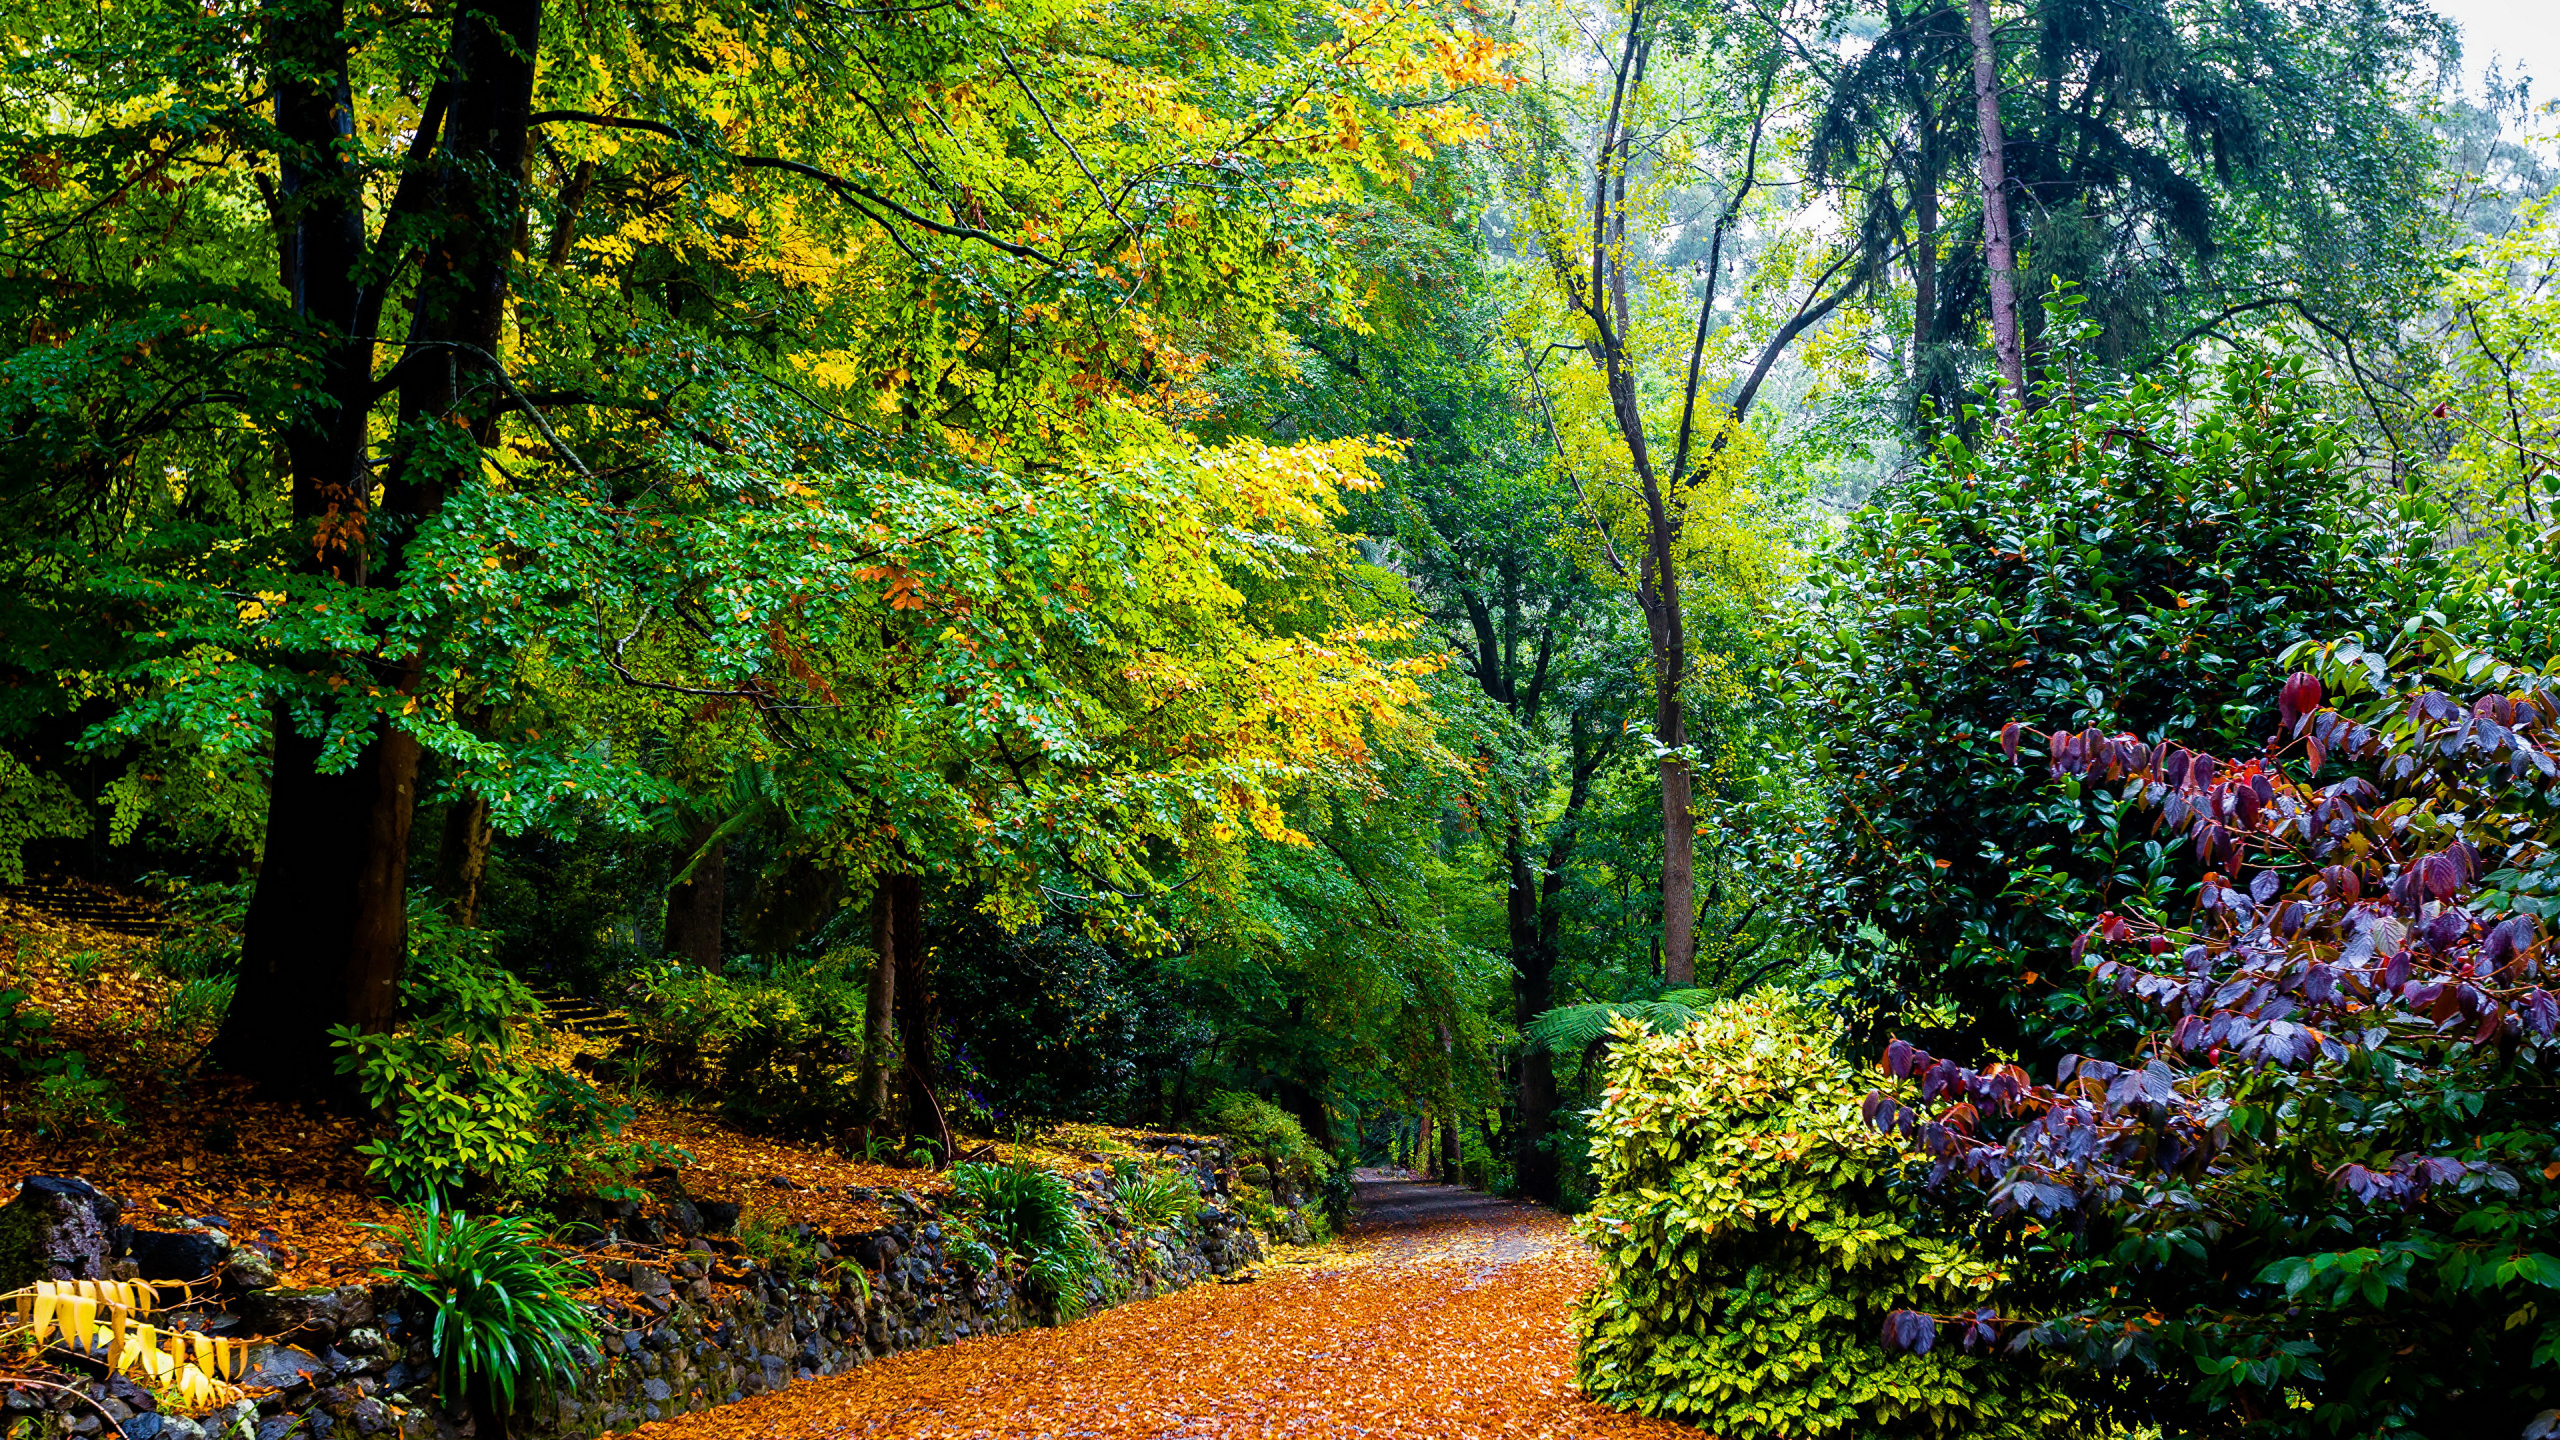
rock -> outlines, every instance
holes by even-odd
[[[340,1332],[371,1324],[375,1318],[370,1290],[361,1286],[349,1286],[331,1290],[262,1290],[243,1296],[242,1311],[253,1332],[293,1340],[325,1350]]]
[[[699,1204],[703,1228],[708,1233],[725,1233],[733,1230],[742,1213],[739,1203],[707,1201]]]
[[[185,1417],[164,1415],[159,1440],[205,1440],[205,1432],[199,1422]]]
[[[359,1326],[348,1331],[337,1340],[337,1348],[351,1355],[371,1356],[383,1353],[386,1342],[379,1330]]]
[[[327,1367],[318,1357],[295,1347],[273,1344],[252,1345],[248,1353],[246,1371],[239,1382],[244,1388],[265,1387],[281,1390],[307,1385],[327,1375]],[[262,1426],[260,1440],[266,1440]]]
[[[215,1231],[167,1232],[137,1230],[131,1236],[131,1256],[138,1265],[141,1279],[150,1280],[189,1281],[213,1277],[229,1249],[227,1238]]]
[[[682,1236],[689,1240],[700,1235],[705,1227],[703,1212],[689,1199],[680,1196],[668,1202],[665,1212],[667,1222]]]
[[[645,1381],[641,1387],[644,1395],[650,1400],[656,1402],[667,1402],[673,1397],[673,1390],[668,1381],[661,1378],[652,1378]]]
[[[633,1266],[630,1270],[628,1282],[635,1291],[645,1297],[654,1298],[667,1296],[673,1288],[669,1277],[658,1269],[642,1266]]]
[[[158,1440],[164,1429],[164,1418],[154,1410],[119,1421],[119,1429],[125,1440]]]
[[[223,1284],[234,1293],[243,1294],[272,1288],[277,1282],[278,1276],[273,1262],[257,1249],[235,1249],[221,1271]]]
[[[0,1209],[0,1292],[14,1290],[42,1279],[111,1279],[122,1204],[84,1180],[73,1177],[28,1176],[16,1198]]]
[[[391,1426],[392,1418],[383,1403],[377,1399],[365,1398],[348,1409],[347,1418],[359,1434],[369,1436],[376,1434]]]

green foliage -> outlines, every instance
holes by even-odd
[[[1178,1230],[1199,1213],[1204,1201],[1197,1185],[1188,1174],[1178,1170],[1125,1163],[1119,1166],[1113,1193],[1121,1209],[1133,1224],[1145,1229]]]
[[[427,1341],[452,1394],[479,1398],[501,1415],[513,1411],[520,1389],[536,1382],[569,1383],[574,1379],[574,1348],[595,1342],[590,1316],[566,1293],[576,1278],[567,1266],[543,1253],[532,1230],[521,1219],[472,1218],[431,1203],[408,1217],[392,1264],[377,1274],[423,1301],[431,1316]]]
[[[1067,1120],[1108,1118],[1122,1114],[1142,1087],[1152,1087],[1207,1048],[1210,1036],[1158,964],[1055,922],[1011,932],[971,915],[936,952],[937,995],[950,1021],[955,1063],[969,1074],[963,1098],[998,1132]]]
[[[633,1113],[582,1078],[535,1054],[543,1008],[523,982],[487,963],[485,936],[444,923],[437,907],[423,902],[412,909],[414,951],[404,976],[404,1023],[390,1033],[365,1034],[343,1027],[334,1032],[339,1072],[355,1076],[364,1099],[379,1113],[387,1132],[359,1146],[370,1179],[406,1202],[437,1202],[469,1186],[508,1196],[518,1203],[600,1194],[610,1198],[636,1198],[632,1180],[642,1165],[683,1160],[680,1150],[618,1141]]]
[[[1952,1000],[1987,1045],[2043,1053],[2097,1042],[2065,952],[2084,914],[2140,896],[2160,901],[2193,876],[2109,794],[2050,789],[2022,770],[1989,763],[2002,724],[2128,732],[2228,750],[2255,743],[2281,677],[2275,658],[2287,645],[2316,636],[2390,633],[2433,571],[2412,529],[2363,505],[2362,467],[2298,361],[2252,354],[2211,369],[2187,362],[2124,381],[2057,369],[2042,384],[2043,405],[2011,434],[1990,434],[1972,451],[1952,436],[1848,525],[1817,574],[1790,676],[1824,740],[1814,757],[1831,809],[1810,845],[1773,843],[1803,928],[1839,946],[1875,1010],[1892,1017],[1911,1001]]]
[[[789,1278],[803,1278],[816,1271],[818,1242],[805,1225],[797,1224],[781,1212],[760,1208],[744,1212],[732,1233],[742,1252]]]
[[[121,1090],[110,1076],[89,1073],[84,1053],[72,1049],[40,1065],[29,1097],[21,1108],[24,1120],[40,1138],[57,1143],[75,1136],[89,1135],[122,1124],[125,1118]]]
[[[954,1166],[950,1178],[955,1193],[972,1209],[975,1237],[1005,1258],[1022,1264],[1031,1293],[1063,1320],[1084,1314],[1093,1281],[1108,1281],[1112,1275],[1089,1220],[1078,1206],[1072,1187],[1060,1176],[1028,1164],[1004,1165],[973,1163]]]
[[[1261,1097],[1234,1091],[1216,1091],[1204,1098],[1198,1121],[1211,1132],[1234,1139],[1239,1160],[1264,1165],[1273,1177],[1286,1179],[1309,1188],[1320,1186],[1337,1168],[1337,1160],[1311,1141],[1297,1118]]]
[[[652,967],[637,977],[625,1006],[651,1081],[677,1092],[715,1096],[725,1117],[748,1126],[804,1133],[831,1131],[857,1111],[869,953],[847,951],[801,966],[783,965],[760,977],[744,969],[730,977],[672,960]]]
[[[0,749],[0,884],[25,883],[24,846],[44,838],[76,838],[88,834],[94,821],[73,792],[56,777],[36,772],[15,755]]]
[[[1807,1440],[1818,1436],[2049,1437],[2078,1433],[2061,1398],[2019,1367],[1984,1356],[1888,1355],[1878,1339],[1885,1317],[1897,1308],[1967,1309],[1992,1295],[1995,1270],[1961,1242],[1931,1235],[1914,1217],[1902,1142],[1868,1128],[1858,1110],[1868,1082],[1836,1053],[1837,1027],[1778,991],[1713,1005],[1684,1029],[1656,1034],[1632,1019],[1617,1022],[1606,1096],[1592,1124],[1599,1198],[1575,1229],[1596,1250],[1604,1278],[1578,1308],[1580,1383],[1602,1403],[1678,1420],[1729,1440]]]
[[[1621,1019],[1632,1021],[1653,1032],[1675,1030],[1695,1020],[1720,997],[1708,990],[1675,990],[1651,1000],[1578,1004],[1545,1011],[1520,1032],[1523,1043],[1529,1047],[1563,1053],[1579,1052],[1612,1033]]]

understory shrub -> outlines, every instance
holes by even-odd
[[[1895,1310],[1970,1311],[1992,1301],[1996,1271],[1959,1240],[1928,1234],[1917,1220],[1908,1149],[1862,1123],[1859,1106],[1870,1082],[1836,1053],[1837,1026],[1786,995],[1765,991],[1714,1006],[1679,1030],[1656,1034],[1632,1017],[1616,1022],[1605,1096],[1592,1125],[1598,1199],[1575,1228],[1595,1248],[1604,1279],[1577,1307],[1579,1381],[1601,1403],[1680,1421],[1727,1440],[1884,1436],[2042,1440],[2078,1433],[2063,1395],[2030,1367],[1973,1355],[1888,1353],[1880,1334]]]
[[[740,974],[725,975],[673,960],[642,972],[626,1003],[645,1078],[673,1092],[716,1100],[725,1118],[753,1128],[811,1135],[839,1129],[860,1110],[858,1098],[869,953],[847,949],[806,965],[784,965],[760,976],[740,965]]]
[[[1893,1333],[1915,1347],[1996,1334],[2011,1352],[2072,1355],[2116,1384],[2127,1424],[2194,1437],[2531,1437],[2560,1430],[2560,1026],[2552,937],[2560,886],[2560,676],[2504,663],[2445,634],[2413,628],[2381,651],[2352,640],[2298,650],[2266,743],[2229,756],[2090,730],[2010,737],[2054,786],[2115,793],[2209,870],[2176,906],[2133,903],[2097,915],[2081,941],[2084,974],[2137,1036],[2119,1050],[2066,1058],[2044,1085],[2011,1064],[1969,1065],[1895,1042],[1886,1066],[1918,1083],[1921,1105],[1878,1096],[1872,1115],[1927,1149],[1949,1197],[1962,1196],[2033,1304],[2034,1316],[1910,1317]]]
[[[1128,1219],[1140,1228],[1178,1230],[1200,1212],[1204,1201],[1198,1187],[1188,1174],[1173,1169],[1149,1168],[1129,1161],[1116,1168],[1115,1199]]]
[[[333,1030],[340,1073],[352,1075],[385,1131],[360,1146],[370,1180],[411,1204],[449,1198],[467,1189],[499,1195],[518,1205],[601,1196],[636,1199],[632,1181],[640,1167],[684,1159],[680,1150],[620,1140],[633,1112],[542,1051],[543,1007],[523,981],[489,963],[485,937],[447,924],[431,902],[411,906],[413,953],[403,975],[403,1023],[388,1033],[364,1034],[346,1026]]]
[[[1768,859],[1801,925],[1841,950],[1868,1006],[1917,1036],[1907,1005],[1951,1005],[1959,1019],[1939,1032],[2046,1060],[2093,1045],[2113,1017],[2093,1013],[2065,953],[2082,917],[2135,892],[2165,896],[2197,876],[2106,793],[2064,794],[1989,758],[2001,725],[2098,729],[2229,750],[2263,738],[2287,645],[2314,638],[2394,631],[2437,570],[2407,502],[2374,499],[2361,461],[2301,364],[2244,354],[2215,369],[2186,362],[2128,379],[2081,371],[2071,356],[2042,383],[2040,407],[1969,449],[1951,429],[1915,470],[1850,519],[1811,581],[1790,675],[1822,741],[1807,766],[1820,775],[1830,814],[1811,839],[1781,833]]]
[[[955,1193],[970,1207],[974,1236],[1001,1257],[1022,1264],[1032,1295],[1062,1319],[1074,1319],[1086,1311],[1091,1283],[1111,1275],[1089,1221],[1077,1205],[1072,1187],[1060,1176],[1027,1164],[1006,1165],[967,1163],[953,1167],[950,1178]]]
[[[1234,1140],[1239,1160],[1248,1166],[1263,1166],[1270,1181],[1283,1181],[1304,1192],[1319,1192],[1338,1167],[1336,1159],[1312,1141],[1297,1118],[1266,1099],[1242,1092],[1212,1091],[1204,1100],[1198,1122],[1211,1132]]]

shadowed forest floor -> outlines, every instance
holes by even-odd
[[[1362,1172],[1359,1215],[1341,1247],[1283,1258],[1247,1284],[1209,1284],[1154,1301],[1122,1306],[1068,1327],[989,1338],[895,1356],[842,1376],[804,1382],[772,1395],[644,1427],[644,1440],[814,1440],[818,1437],[1307,1437],[1678,1436],[1695,1432],[1610,1412],[1581,1398],[1573,1384],[1569,1306],[1597,1273],[1561,1218],[1542,1209],[1380,1172]]]

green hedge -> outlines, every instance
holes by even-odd
[[[1619,1022],[1592,1141],[1599,1200],[1576,1227],[1597,1252],[1605,1279],[1578,1307],[1579,1380],[1602,1403],[1694,1424],[1724,1440],[1766,1436],[2057,1437],[2079,1433],[2068,1404],[2031,1363],[1947,1349],[1923,1356],[1887,1354],[1879,1340],[1887,1314],[1899,1307],[1949,1315],[1987,1304],[1995,1273],[1961,1244],[1916,1233],[1899,1178],[1909,1159],[1900,1142],[1863,1124],[1858,1105],[1873,1083],[1836,1054],[1834,1025],[1791,997],[1768,991],[1715,1006],[1682,1030],[1654,1035],[1632,1020]]]

